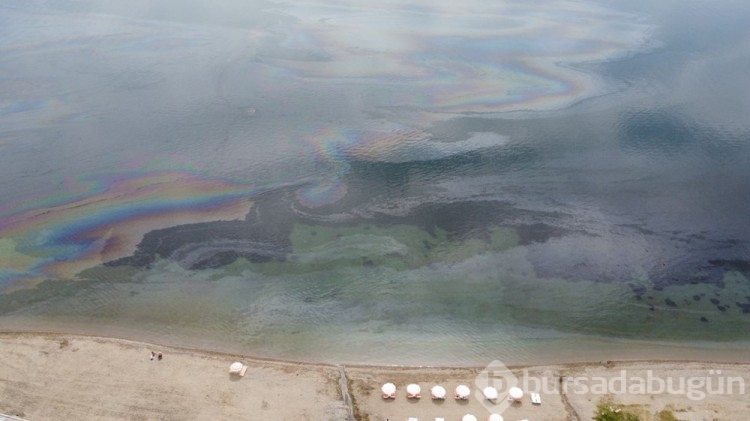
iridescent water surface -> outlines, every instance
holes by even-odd
[[[96,1],[8,1],[0,9],[0,328],[83,332],[305,360],[424,364],[482,364],[498,357],[509,363],[555,360],[671,357],[732,359],[748,348],[750,320],[750,186],[747,67],[750,62],[749,6],[735,1],[598,2],[569,0],[472,2],[380,0],[359,4],[325,1]]]

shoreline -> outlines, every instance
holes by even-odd
[[[124,342],[155,347],[168,348],[184,352],[191,352],[205,354],[220,357],[234,357],[248,359],[252,361],[287,364],[300,364],[312,366],[331,367],[348,367],[362,369],[391,369],[395,368],[410,369],[476,369],[483,368],[483,365],[451,365],[429,364],[422,365],[400,364],[391,364],[331,362],[270,357],[253,354],[202,348],[196,347],[116,336],[111,336],[73,332],[63,332],[39,330],[0,330],[0,338],[10,336],[51,337],[70,336],[98,340]],[[604,359],[571,361],[565,360],[553,361],[525,364],[505,364],[508,368],[516,370],[545,366],[556,366],[572,368],[577,368],[600,364],[606,362],[623,364],[640,363],[663,363],[667,364],[690,363],[741,365],[750,363],[750,357],[745,361],[741,360],[688,358],[663,358],[653,357],[626,359],[620,358],[609,360]],[[690,348],[699,351],[703,348]],[[624,339],[622,341],[632,342]]]
[[[0,366],[0,413],[36,421],[51,419],[115,420],[120,419],[263,419],[396,420],[410,417],[458,419],[465,413],[472,413],[482,420],[489,412],[481,399],[433,401],[429,398],[429,387],[439,383],[450,390],[458,384],[468,384],[478,394],[480,367],[422,366],[312,363],[157,344],[120,338],[50,332],[0,331],[0,348],[5,360]],[[523,380],[536,379],[551,386],[574,378],[613,379],[625,372],[630,376],[657,376],[675,378],[722,373],[737,379],[750,386],[750,361],[723,362],[650,359],[646,360],[574,362],[561,364],[508,366],[509,370]],[[710,395],[698,402],[678,394],[653,395],[626,393],[612,395],[617,402],[644,415],[643,420],[651,420],[659,410],[674,411],[680,420],[718,419],[743,420],[750,407],[735,395]],[[561,393],[543,393],[541,406],[525,401],[507,408],[508,419],[542,419],[549,420],[590,419],[603,396],[593,392],[579,393],[578,389],[566,389]],[[394,382],[399,390],[396,400],[383,400],[378,389],[385,382]],[[410,383],[420,384],[424,393],[421,400],[406,399],[404,389]],[[247,375],[241,378],[228,374],[228,366],[238,360],[249,367]],[[149,361],[150,351],[164,352],[164,361]]]

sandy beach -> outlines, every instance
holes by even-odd
[[[484,368],[339,366],[319,364],[304,364],[161,346],[125,340],[60,334],[2,333],[0,337],[0,413],[33,421],[50,420],[379,420],[435,419],[458,420],[465,414],[472,414],[483,421],[490,413],[479,398],[456,401],[451,394],[457,384],[467,384],[475,394],[479,389],[475,380]],[[521,386],[528,391],[540,384],[541,404],[535,406],[527,397],[503,410],[504,420],[591,420],[598,403],[605,397],[640,415],[642,420],[656,420],[658,411],[668,410],[679,420],[746,420],[750,410],[744,387],[750,380],[750,365],[743,363],[678,362],[640,361],[522,367],[510,367]],[[658,379],[670,379],[665,392],[655,393],[638,389],[639,377],[658,387]],[[380,387],[385,381],[397,385],[397,398],[388,401],[381,398]],[[430,399],[429,389],[437,384],[444,386],[450,395],[443,402]],[[422,399],[406,399],[405,387],[411,382],[422,386]],[[249,366],[244,377],[228,374],[229,364],[239,361]],[[695,386],[683,393],[679,389],[679,378],[688,379],[685,387]],[[150,359],[151,351],[164,354],[162,360]],[[597,386],[604,383],[611,387],[603,393]]]

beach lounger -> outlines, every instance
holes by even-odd
[[[536,393],[531,393],[531,400],[533,404],[540,405],[541,403],[541,399],[540,394]]]
[[[418,418],[414,417],[410,417],[409,416],[408,421],[418,421]]]
[[[247,365],[243,365],[243,366],[240,372],[239,371],[239,376],[244,377],[248,368],[248,366]]]

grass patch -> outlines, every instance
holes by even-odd
[[[594,418],[597,421],[641,421],[640,417],[634,413],[629,411],[622,405],[614,403],[612,400],[607,399],[603,401],[598,405]]]
[[[668,410],[662,410],[656,414],[656,421],[679,421],[678,418],[674,415],[672,411]]]

